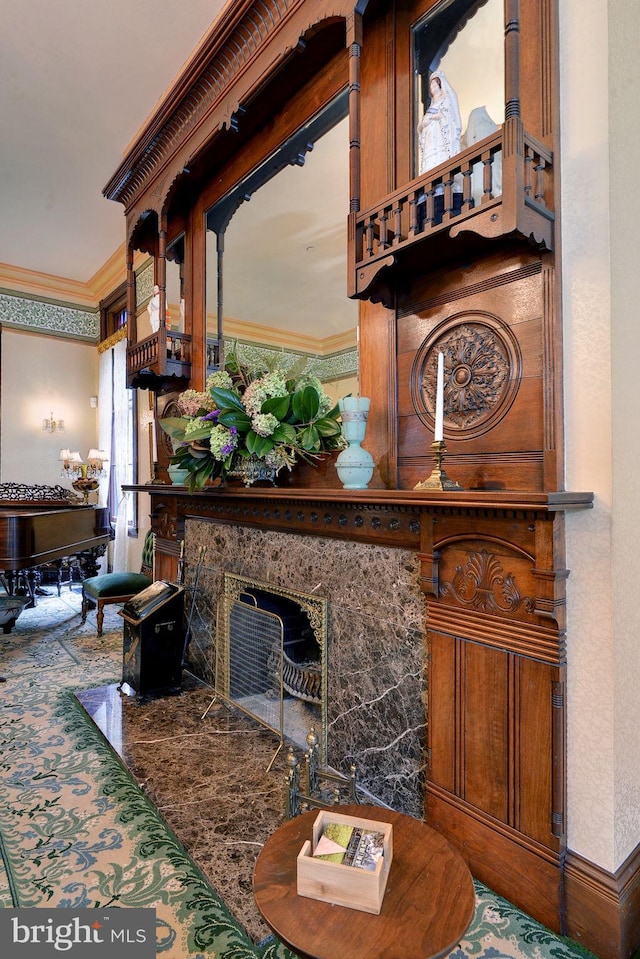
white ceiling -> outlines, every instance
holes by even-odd
[[[124,151],[225,4],[225,0],[0,0],[0,262],[87,283],[124,241],[125,228],[123,206],[103,198],[101,191],[117,168]]]

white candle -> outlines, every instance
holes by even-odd
[[[444,357],[442,352],[438,352],[436,394],[435,426],[434,441],[443,441],[443,404],[444,382]]]
[[[155,464],[158,460],[157,444],[156,429],[156,425],[155,420],[152,419],[150,423],[151,436],[152,442],[152,459]]]

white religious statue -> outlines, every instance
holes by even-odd
[[[462,148],[469,147],[498,130],[498,126],[488,113],[485,105],[475,108],[470,112],[467,127],[462,139]],[[484,175],[482,162],[473,164],[472,173],[472,193],[475,207],[480,204],[484,193]],[[491,196],[499,196],[502,192],[502,162],[501,153],[494,154],[491,166]]]
[[[160,293],[158,284],[153,286],[153,294],[148,304],[147,310],[148,312],[152,332],[158,332],[160,323],[159,324],[160,306]]]
[[[461,136],[462,128],[457,95],[446,79],[443,71],[436,71],[431,74],[429,85],[430,103],[418,125],[419,159],[419,174],[425,173],[459,153],[461,149]]]

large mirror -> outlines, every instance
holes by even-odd
[[[280,363],[292,363],[301,355],[308,356],[308,369],[322,379],[326,392],[335,399],[358,390],[357,347],[358,304],[346,296],[347,217],[349,206],[348,158],[349,144],[346,96],[342,96],[300,130],[234,190],[207,212],[206,270],[207,334],[211,343],[220,337],[227,346],[236,343],[249,358],[252,350],[280,353]]]

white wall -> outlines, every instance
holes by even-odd
[[[567,489],[595,491],[595,509],[567,519],[568,564],[571,574],[568,583],[568,836],[570,849],[613,872],[640,841],[640,607],[637,601],[636,561],[640,530],[639,496],[640,446],[636,424],[640,419],[637,359],[640,352],[640,326],[637,315],[640,298],[640,271],[637,264],[637,227],[640,204],[633,188],[632,159],[640,148],[640,134],[637,123],[640,82],[636,43],[640,32],[640,4],[633,0],[561,0],[561,24],[563,313],[565,329],[565,404]]]
[[[613,549],[612,586],[613,626],[615,645],[614,673],[615,677],[615,850],[618,863],[640,840],[640,607],[637,600],[637,558],[640,539],[640,439],[637,425],[640,421],[640,378],[638,374],[638,358],[640,354],[640,324],[638,318],[640,299],[640,272],[638,268],[638,228],[640,205],[636,191],[629,189],[629,175],[640,150],[640,126],[638,120],[640,92],[640,67],[638,59],[638,38],[640,34],[640,6],[636,0],[609,0],[610,97],[611,103],[609,130],[615,149],[610,152],[610,182],[612,297]]]
[[[91,408],[90,398],[98,393],[98,359],[95,345],[67,339],[16,331],[4,326],[2,330],[2,355],[0,389],[2,414],[0,452],[0,479],[4,482],[19,482],[52,485],[59,484],[71,489],[70,481],[60,476],[59,450],[64,447],[79,450],[82,456],[97,445],[97,409]],[[52,434],[42,431],[42,420],[49,417],[53,411],[54,418],[65,420],[65,431]]]

